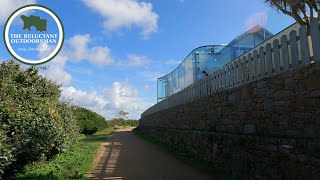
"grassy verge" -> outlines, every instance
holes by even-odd
[[[229,175],[228,175],[221,169],[216,168],[211,164],[200,159],[196,158],[193,157],[184,152],[170,146],[159,141],[144,133],[138,129],[137,128],[133,130],[134,133],[147,141],[148,141],[156,145],[163,151],[168,153],[172,155],[183,162],[202,172],[210,174],[215,176],[222,180],[237,180],[240,178]]]
[[[98,149],[101,143],[113,132],[113,128],[109,128],[101,132],[99,132],[94,135],[87,136],[83,136],[74,146],[65,152],[57,156],[49,162],[39,162],[29,165],[24,168],[22,172],[18,173],[13,179],[43,179],[54,180],[77,179],[86,179],[84,175],[92,170],[92,163]]]

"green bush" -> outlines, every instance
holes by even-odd
[[[38,70],[34,67],[24,70],[17,64],[12,61],[5,62],[0,65],[0,143],[0,176],[7,173],[20,168],[29,163],[42,159],[46,159],[51,150],[51,144],[55,142],[62,152],[76,141],[78,134],[79,128],[73,115],[71,108],[59,101],[60,94],[60,90],[58,85],[51,81],[46,79],[38,74]]]
[[[13,149],[8,146],[8,138],[5,133],[5,132],[0,129],[0,178],[1,180],[1,175],[4,174],[4,169],[10,164],[13,159],[13,157],[12,153]]]
[[[128,126],[135,127],[137,127],[139,125],[139,121],[137,120],[127,120],[127,122]]]
[[[108,126],[106,119],[98,114],[87,109],[82,107],[73,107],[73,111],[76,118],[82,134],[89,135],[96,133],[94,132],[100,131],[107,128]]]

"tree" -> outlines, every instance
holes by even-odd
[[[120,118],[127,119],[128,117],[126,116],[130,113],[123,110],[120,111],[119,111],[118,115]]]
[[[275,8],[283,13],[292,17],[302,26],[306,26],[309,32],[310,32],[310,26],[311,22],[309,21],[316,17],[320,22],[320,4],[319,0],[265,0],[266,3]]]

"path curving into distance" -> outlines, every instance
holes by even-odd
[[[108,138],[106,142],[102,144],[99,150],[97,159],[95,161],[95,169],[88,177],[92,180],[215,180],[216,178],[196,170],[171,156],[170,154],[160,151],[158,147],[142,139],[138,136],[132,133],[132,129],[128,128],[116,131]]]

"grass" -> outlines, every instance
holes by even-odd
[[[82,138],[71,148],[65,152],[56,156],[55,158],[48,162],[38,162],[27,166],[19,173],[15,175],[13,179],[26,179],[30,180],[43,179],[54,180],[77,179],[87,179],[84,175],[92,170],[92,163],[95,157],[97,151],[101,143],[113,132],[113,128],[109,128],[105,130],[89,136],[81,136]]]
[[[210,174],[215,176],[222,180],[236,180],[241,179],[227,174],[221,169],[219,169],[215,167],[211,164],[201,159],[195,158],[191,156],[184,152],[170,146],[155,139],[136,128],[136,129],[133,130],[134,133],[147,141],[152,143],[156,145],[163,151],[168,153],[172,155],[181,161],[202,172]]]

